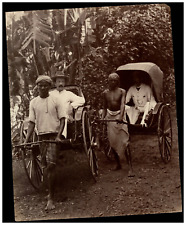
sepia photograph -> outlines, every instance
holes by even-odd
[[[16,10],[5,11],[5,26],[7,67],[8,93],[10,124],[10,148],[5,149],[9,152],[12,170],[13,214],[15,222],[56,221],[68,221],[80,219],[93,219],[104,222],[114,219],[119,220],[127,216],[159,215],[163,213],[164,219],[172,214],[182,213],[182,192],[180,156],[182,151],[178,141],[178,120],[175,71],[174,46],[172,31],[171,7],[165,3],[142,3],[95,5],[68,4],[68,7],[61,3],[61,7],[50,4],[51,8],[38,8],[36,3],[34,10],[17,5]]]

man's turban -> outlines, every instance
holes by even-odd
[[[52,81],[50,77],[46,75],[39,75],[36,81],[36,85],[37,84],[42,81],[45,81],[49,83],[50,84],[52,84]]]

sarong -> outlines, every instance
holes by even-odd
[[[43,142],[39,144],[41,156],[41,164],[42,168],[48,167],[46,166],[49,164],[56,164],[58,155],[58,148],[59,148],[57,144],[55,143],[49,143]],[[55,139],[57,135],[58,134],[52,133],[48,134],[46,134],[40,135],[38,137],[39,141],[48,140],[55,140]]]
[[[129,139],[128,126],[125,124],[120,124],[116,122],[108,122],[107,125],[107,132],[108,138],[110,145],[117,153],[120,158],[120,160],[123,160],[125,155],[124,152],[129,143]],[[120,110],[118,111],[111,111],[107,109],[107,112],[106,119],[110,120],[114,120],[119,119],[120,114]]]

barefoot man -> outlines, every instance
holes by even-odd
[[[36,84],[38,88],[39,94],[36,98],[32,99],[30,103],[29,114],[29,123],[27,135],[25,143],[27,143],[33,132],[36,125],[36,129],[37,127],[39,141],[46,140],[56,140],[58,143],[61,139],[61,135],[63,131],[65,123],[66,113],[65,109],[62,104],[58,100],[58,99],[53,96],[49,95],[49,90],[51,87],[52,80],[49,76],[41,75],[36,79]],[[40,145],[41,158],[41,162],[43,169],[46,168],[47,180],[49,192],[47,205],[45,210],[50,210],[55,208],[53,201],[54,193],[54,187],[55,171],[57,156],[57,151],[58,145],[55,143],[47,143],[43,142]]]
[[[118,74],[114,73],[113,73],[109,75],[108,79],[109,89],[108,89],[103,92],[104,107],[102,117],[102,119],[113,120],[124,121],[124,117],[125,101],[126,91],[123,89],[119,88],[119,78]],[[114,122],[108,122],[107,125],[107,130],[108,138],[110,145],[110,146],[113,150],[117,164],[115,170],[121,169],[121,161],[123,161],[125,154],[129,168],[128,176],[133,176],[133,171],[131,161],[131,157],[130,150],[128,144],[129,139],[128,128],[126,124]]]

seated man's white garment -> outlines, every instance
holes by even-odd
[[[130,107],[127,109],[126,110],[128,116],[131,124],[135,124],[137,121],[140,113],[143,112],[144,112],[141,124],[145,124],[145,118],[149,111],[155,107],[156,103],[151,89],[148,85],[144,84],[141,84],[139,87],[133,86],[130,88],[129,89],[126,96],[126,104],[132,99],[134,103],[135,106]]]
[[[67,121],[72,121],[73,119],[73,108],[75,109],[79,107],[80,106],[84,105],[85,101],[85,98],[83,97],[78,96],[73,93],[73,92],[65,90],[60,91],[60,92],[56,89],[50,92],[51,95],[59,98],[59,100],[63,106],[65,106],[67,117],[67,119],[65,121],[65,127],[63,133],[63,135],[66,139],[67,135]]]

